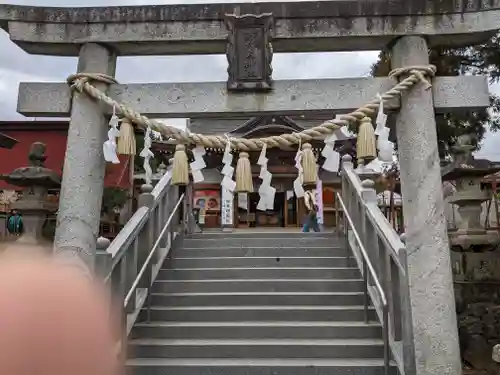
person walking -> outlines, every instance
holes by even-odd
[[[314,206],[310,209],[305,221],[302,232],[310,232],[311,228],[314,232],[320,232],[317,216],[318,209],[317,205],[312,205]]]

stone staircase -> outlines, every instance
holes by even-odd
[[[172,254],[165,262],[152,287],[150,321],[143,310],[129,337],[128,367],[133,375],[258,375],[316,375],[320,374],[343,375],[384,375],[382,329],[371,306],[368,311],[369,323],[365,323],[363,280],[353,260],[347,261],[344,240],[331,233],[283,233],[229,233],[197,234],[185,239],[183,247]],[[390,375],[396,374],[396,370],[391,368]]]

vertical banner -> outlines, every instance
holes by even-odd
[[[318,224],[324,225],[324,218],[323,211],[324,213],[323,200],[323,192],[322,181],[318,178],[316,185],[316,194],[315,198],[316,204],[318,208],[317,217]]]
[[[233,219],[234,215],[233,210],[233,195],[230,191],[223,187],[222,186],[221,213],[221,222],[222,226],[233,226]]]

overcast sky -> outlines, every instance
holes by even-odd
[[[76,68],[76,59],[28,55],[10,41],[6,32],[0,31],[0,120],[23,119],[24,117],[16,113],[16,105],[18,85],[22,81],[64,81],[68,75],[74,73]],[[227,62],[225,56],[187,56],[185,57],[153,57],[119,58],[117,69],[117,79],[122,83],[143,82],[223,81],[227,79]],[[368,76],[371,64],[376,60],[378,51],[359,53],[278,54],[273,57],[273,79],[331,78]],[[183,3],[231,2],[227,0],[199,0],[170,1],[166,0],[3,0],[2,2],[19,5],[58,6],[86,6],[133,5]],[[489,134],[483,144],[478,156],[500,161],[500,134]],[[492,87],[496,92],[500,92],[499,87]]]

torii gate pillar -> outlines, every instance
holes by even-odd
[[[461,375],[461,365],[449,245],[445,218],[435,116],[432,90],[426,90],[423,84],[417,84],[413,89],[402,95],[401,106],[396,124],[401,183],[406,234],[408,277],[412,316],[413,331],[416,368],[417,375]],[[427,41],[422,37],[412,36],[399,38],[392,47],[392,69],[429,64]]]
[[[96,102],[84,93],[74,91],[71,106],[71,118],[68,132],[67,143],[60,196],[54,247],[56,252],[62,253],[67,256],[76,256],[85,262],[89,269],[93,270],[97,238],[99,227],[105,169],[105,162],[102,149],[108,129],[107,122],[101,103]],[[116,65],[116,55],[104,46],[88,42],[81,47],[78,63],[78,72],[95,73],[104,73],[114,77]],[[101,90],[106,91],[106,84],[94,82],[95,86]]]

